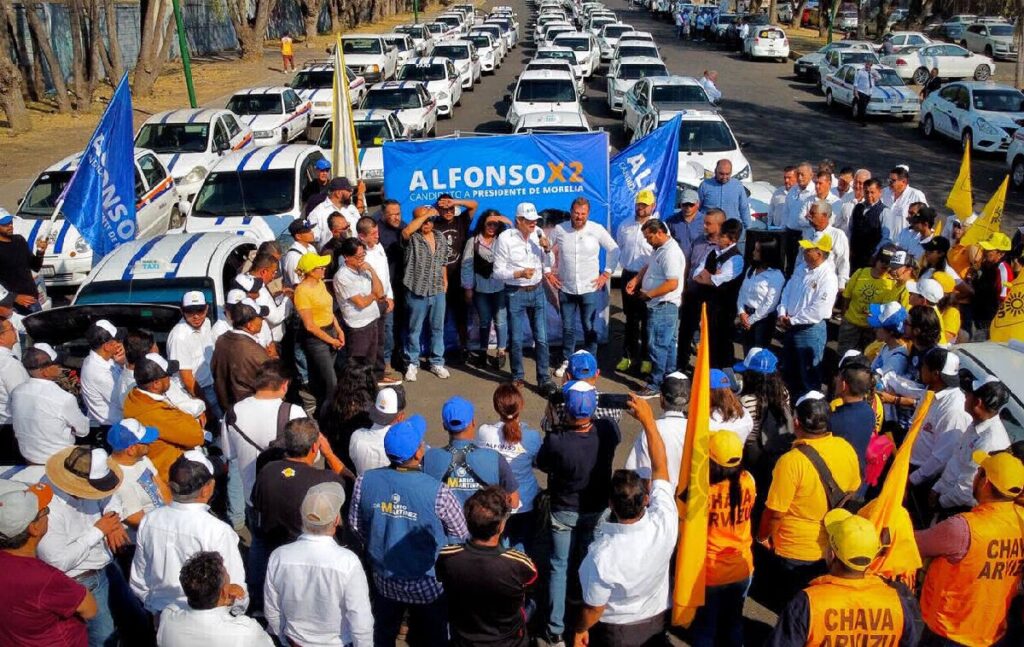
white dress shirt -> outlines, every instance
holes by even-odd
[[[793,325],[815,324],[830,318],[838,290],[838,281],[835,268],[830,262],[826,261],[813,270],[809,270],[806,264],[797,267],[793,275],[784,287],[778,311],[779,316],[789,316]]]
[[[561,292],[576,295],[594,292],[596,288],[594,284],[601,272],[600,265],[600,250],[604,249],[606,253],[605,274],[611,275],[618,263],[619,255],[619,246],[603,226],[588,220],[580,230],[575,230],[569,220],[555,227],[551,232],[550,239],[555,260],[555,270],[562,284]]]
[[[317,253],[317,248],[313,245],[306,246],[296,241],[292,245],[285,253],[282,258],[282,275],[284,286],[293,288],[300,282],[302,278],[297,271],[297,265],[302,256],[307,253]]]
[[[805,230],[804,238],[817,242],[826,234],[831,237],[833,245],[827,261],[833,265],[837,274],[839,290],[843,290],[850,277],[850,247],[848,238],[843,231],[829,224],[823,231]],[[805,263],[803,254],[799,254],[796,262],[797,266]]]
[[[239,537],[230,526],[212,515],[207,504],[173,502],[167,506],[159,508],[144,516],[138,529],[137,548],[132,565],[130,582],[132,590],[150,612],[157,613],[174,602],[183,607],[187,602],[179,580],[182,565],[195,553],[201,551],[217,551],[223,558],[231,583],[245,587],[245,571],[238,547]],[[248,602],[248,596],[235,603],[244,609]]]
[[[254,395],[246,398],[235,404],[233,408],[236,417],[235,426],[228,426],[226,419],[222,422],[222,438],[227,440],[224,448],[226,457],[235,462],[239,470],[246,503],[251,505],[251,493],[256,479],[256,460],[260,451],[239,435],[239,430],[265,450],[278,435],[277,422],[278,413],[283,402],[282,398],[258,398]],[[290,405],[289,420],[308,417],[300,406]]]
[[[257,295],[256,304],[268,307],[268,314],[264,319],[264,329],[269,328],[271,341],[279,342],[283,339],[285,323],[292,310],[291,301],[281,292],[277,297],[273,296],[267,286],[263,285]]]
[[[977,503],[973,495],[973,481],[979,466],[973,459],[973,451],[982,450],[989,453],[1004,450],[1010,446],[1010,439],[1000,418],[997,415],[985,421],[969,425],[963,434],[959,445],[949,461],[945,465],[940,478],[933,488],[939,495],[939,503],[942,508],[973,507]]]
[[[860,201],[855,198],[852,190],[841,198],[839,210],[834,212],[834,217],[832,225],[843,231],[849,237],[853,210]]]
[[[907,219],[910,205],[916,202],[928,203],[924,193],[918,189],[908,185],[901,195],[897,199],[889,187],[883,189],[882,200],[889,210],[883,223],[883,229],[888,229],[888,236],[883,230],[883,237],[894,241],[901,231],[908,227]]]
[[[910,483],[916,485],[940,475],[959,445],[964,432],[971,424],[972,418],[965,410],[965,394],[957,387],[949,387],[934,393],[934,398],[924,420],[911,452],[910,463],[918,469],[909,476]]]
[[[748,308],[753,310],[753,314],[748,314],[750,323],[753,324],[763,319],[776,310],[780,300],[785,281],[783,273],[777,269],[771,268],[760,272],[747,274],[741,284],[737,300],[737,307],[739,312],[746,312]]]
[[[384,289],[384,294],[386,298],[393,299],[394,295],[391,280],[387,255],[382,244],[378,244],[371,247],[366,245],[366,252],[365,261],[372,267],[378,278],[381,282]]]
[[[606,521],[601,523],[579,571],[584,601],[591,606],[605,606],[600,622],[610,624],[630,624],[658,616],[670,607],[670,569],[666,567],[675,550],[679,524],[674,490],[668,481],[656,480],[652,485],[649,505],[641,519],[632,524],[622,524]],[[623,559],[629,555],[642,556],[642,559]]]
[[[788,190],[780,185],[773,193],[769,203],[767,218],[767,224],[772,227],[783,227],[786,223],[786,210]]]
[[[349,454],[354,465],[357,475],[362,475],[370,470],[391,465],[384,449],[384,438],[391,425],[382,425],[374,423],[370,428],[362,428],[355,431],[350,438]]]
[[[210,647],[272,647],[273,641],[256,620],[233,611],[231,607],[221,606],[206,610],[195,610],[174,604],[168,607],[161,613],[157,638],[158,647],[195,647],[203,645]]]
[[[38,545],[37,554],[40,559],[63,572],[69,577],[74,578],[90,571],[102,569],[112,561],[112,555],[108,548],[101,530],[94,526],[105,512],[110,511],[121,514],[116,502],[110,498],[95,500],[78,499],[64,492],[47,479],[43,480],[53,488],[54,495],[49,505],[48,529]]]
[[[166,341],[167,355],[168,359],[178,362],[181,370],[189,370],[200,387],[208,387],[213,385],[213,380],[210,368],[210,364],[216,339],[213,332],[211,323],[207,317],[198,329],[194,328],[184,320],[180,321],[171,330]]]
[[[121,402],[117,395],[118,382],[123,368],[112,359],[104,360],[96,351],[90,351],[83,363],[80,375],[80,391],[89,418],[100,425],[112,425],[122,419]]]
[[[307,217],[308,221],[314,225],[313,231],[316,236],[316,243],[319,248],[325,245],[332,237],[328,224],[328,220],[331,214],[338,212],[342,214],[348,222],[350,235],[354,235],[358,221],[361,215],[356,207],[352,204],[338,207],[334,203],[328,198],[311,210]]]
[[[700,78],[698,82],[704,89],[709,99],[713,103],[718,102],[722,98],[722,94],[713,81],[705,76]]]
[[[685,439],[687,423],[685,412],[675,411],[666,411],[663,417],[656,421],[657,430],[664,443],[668,461],[669,479],[673,491],[677,489]],[[645,433],[641,433],[636,436],[634,444],[625,462],[625,469],[635,470],[641,478],[650,480],[652,475],[652,466]]]
[[[357,270],[352,269],[342,262],[339,266],[332,280],[334,293],[342,318],[346,325],[352,328],[361,329],[375,322],[381,315],[380,309],[376,301],[372,301],[362,309],[352,301],[352,297],[360,296],[365,297],[372,296],[372,279],[369,271]]]
[[[646,221],[640,222],[634,218],[622,222],[617,229],[615,240],[620,250],[619,263],[624,271],[637,272],[646,266],[653,250],[643,235],[641,228]]]
[[[786,204],[786,212],[785,227],[788,229],[802,231],[807,225],[804,215],[805,213],[804,208],[807,201],[816,198],[815,186],[810,181],[805,188],[801,188],[799,184],[795,184],[787,193]]]
[[[898,233],[894,243],[901,248],[906,250],[913,256],[915,260],[920,260],[924,253],[923,244],[931,241],[934,235],[923,238],[920,233],[907,227]],[[952,276],[956,276],[955,271]]]
[[[28,373],[19,360],[13,354],[11,349],[4,347],[0,347],[0,424],[12,424],[12,415],[10,403],[10,396],[14,389],[29,379]]]
[[[837,217],[841,217],[842,202],[840,198],[833,193],[829,192],[825,198],[819,198],[815,192],[812,197],[805,200],[800,217],[802,220],[802,229],[806,238],[813,230],[807,219],[811,205],[820,201],[826,202],[830,206],[829,221],[830,225],[833,225]]]
[[[540,231],[537,227],[527,240],[518,228],[513,227],[504,231],[498,236],[494,251],[494,264],[493,275],[497,278],[503,280],[507,285],[525,287],[539,284],[546,269],[550,268],[550,256],[540,245]],[[525,269],[534,269],[532,278],[513,278],[514,273]]]
[[[677,279],[677,286],[672,291],[649,300],[647,305],[656,305],[666,302],[680,306],[686,273],[686,261],[682,251],[677,242],[671,237],[662,245],[653,251],[639,288],[644,291],[651,291],[671,279]]]
[[[76,437],[85,437],[89,432],[89,419],[79,408],[76,398],[52,381],[39,378],[30,378],[11,393],[11,408],[14,432],[21,453],[28,462],[42,466],[56,452],[66,447],[74,445]]]
[[[734,279],[743,272],[743,255],[739,254],[717,264],[717,271],[709,277],[713,286],[720,286]],[[705,247],[706,253],[691,266],[691,274],[694,279],[705,269],[705,265],[712,252],[720,257],[736,245],[734,244],[720,250],[716,245],[709,245]]]
[[[274,550],[268,562],[265,590],[265,615],[269,629],[286,643],[290,640],[296,644],[335,647],[352,644],[356,647],[373,647],[373,619],[366,576],[358,557],[349,550],[338,545],[333,536],[312,535],[303,533],[296,541]]]
[[[854,87],[857,92],[863,94],[871,95],[872,92],[877,82],[881,78],[879,73],[875,70],[868,71],[866,68],[861,68],[856,73],[854,77]]]

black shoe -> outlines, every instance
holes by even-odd
[[[487,353],[483,351],[471,353],[467,363],[477,368],[487,368],[489,362]]]
[[[540,392],[545,398],[549,398],[553,395],[559,391],[558,386],[552,381],[547,381],[541,384],[540,384],[538,388]]]

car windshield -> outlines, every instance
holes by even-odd
[[[361,55],[368,55],[381,54],[382,50],[380,40],[373,38],[348,38],[342,40],[342,49],[344,54]]]
[[[873,53],[869,52],[849,51],[851,52],[843,52],[841,56],[842,63],[863,63],[867,61],[877,64],[878,60],[877,56]]]
[[[415,109],[421,107],[419,95],[415,88],[370,91],[364,98],[360,107],[364,109],[383,109],[388,110]]]
[[[572,102],[577,101],[573,81],[565,79],[527,79],[520,82],[516,92],[515,101],[522,102],[540,102],[545,103]]]
[[[446,25],[439,23],[431,23],[427,25],[427,27],[431,34],[442,34],[447,29]]]
[[[536,54],[536,59],[548,59],[563,60],[571,62],[575,62],[575,55],[570,51],[541,51]]]
[[[396,47],[398,51],[408,51],[413,48],[408,44],[407,39],[403,38],[385,38],[386,42],[391,46]]]
[[[735,141],[725,124],[719,121],[683,121],[680,128],[679,145],[680,152],[688,152],[707,153],[731,151],[737,148]]]
[[[1008,89],[985,89],[985,90],[972,90],[973,101],[975,109],[980,110],[999,112],[1021,112],[1024,99],[1024,94],[1016,90]]]
[[[618,47],[618,58],[637,57],[660,57],[657,48],[652,46],[634,45],[628,45]]]
[[[420,63],[416,64],[405,64],[399,71],[397,79],[402,80],[422,81],[425,82],[436,80],[444,80],[446,77],[445,65],[441,63],[427,64],[429,63]]]
[[[23,217],[44,218],[51,217],[61,194],[73,175],[72,171],[43,172],[29,190],[18,210],[18,215]]]
[[[606,27],[604,31],[604,37],[609,38],[619,38],[620,36],[628,31],[632,31],[632,26],[621,26],[611,25]]]
[[[606,25],[614,23],[614,19],[608,18],[598,18],[593,20],[591,24],[592,28],[596,28],[598,29]]]
[[[436,45],[430,54],[433,57],[445,57],[454,61],[471,58],[467,46],[444,45]]]
[[[590,50],[589,40],[586,38],[576,37],[557,38],[556,46],[568,47],[578,52],[584,52]]]
[[[407,34],[415,38],[423,38],[423,27],[407,26],[403,27],[399,27],[395,29],[396,32],[401,33]]]
[[[329,89],[333,87],[333,80],[334,74],[333,70],[324,70],[310,71],[306,70],[298,72],[290,84],[291,88],[298,90]]]
[[[239,94],[233,96],[227,105],[227,109],[239,115],[261,115],[284,114],[284,112],[281,96],[277,94]]]
[[[355,123],[355,128],[358,145],[361,149],[382,146],[385,139],[389,137],[386,121],[361,121]]]
[[[486,49],[492,47],[490,39],[488,36],[474,36],[472,35],[467,38],[479,49]]]
[[[1010,25],[991,25],[989,28],[990,34],[994,36],[1013,36],[1013,27]]]
[[[778,30],[770,29],[761,30],[757,33],[757,37],[763,39],[784,39],[785,37],[784,33]]]
[[[652,88],[652,99],[654,104],[675,103],[708,103],[707,95],[699,85],[657,85]]]
[[[629,64],[620,66],[618,74],[618,79],[629,80],[636,80],[651,76],[667,76],[668,72],[666,68],[663,64],[655,64]]]
[[[171,123],[165,124],[153,123],[144,125],[140,130],[135,140],[135,147],[150,149],[157,153],[201,153],[207,150],[209,123]]]
[[[581,125],[577,126],[567,126],[547,126],[527,127],[517,130],[517,132],[548,133],[576,133],[591,132],[587,127]]]
[[[497,27],[493,27],[489,28],[486,26],[479,26],[474,29],[477,31],[486,33],[490,35],[497,40],[501,39],[500,31]]]
[[[294,209],[294,195],[295,173],[290,169],[271,169],[267,170],[214,172],[207,176],[198,194],[190,217],[220,217],[280,214]]]
[[[179,306],[184,293],[191,291],[200,291],[204,294],[208,303],[216,303],[213,279],[207,277],[189,277],[165,279],[139,279],[131,281],[95,281],[86,283],[75,297],[74,305],[125,304],[161,304]]]
[[[875,83],[879,86],[896,87],[905,86],[904,82],[894,70],[888,69],[874,69],[879,74],[879,78]]]
[[[550,40],[554,40],[558,35],[574,31],[574,29],[570,27],[552,27],[546,34],[546,39]]]

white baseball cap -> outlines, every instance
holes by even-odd
[[[36,519],[41,511],[48,506],[53,496],[52,488],[45,484],[27,484],[13,481],[3,480],[0,484],[0,534],[8,538],[14,537],[25,531],[29,525]]]
[[[398,396],[396,391],[391,388],[384,388],[379,391],[375,401],[375,408],[379,413],[387,415],[393,415],[398,413]]]
[[[341,513],[341,509],[345,501],[344,491],[340,483],[334,482],[325,482],[310,487],[304,497],[300,507],[300,511],[303,523],[315,526],[327,526],[333,523]]]
[[[208,458],[204,450],[200,447],[196,447],[183,453],[183,457],[190,462],[202,464],[206,467],[212,477],[214,475],[215,471],[212,464]]]
[[[192,307],[202,307],[208,305],[204,294],[200,291],[188,291],[183,296],[181,305],[183,308]]]
[[[930,303],[936,304],[944,297],[944,290],[939,282],[930,278],[926,278],[918,281],[909,281],[907,284],[907,290],[911,293],[916,294],[922,297]]]
[[[806,393],[797,400],[794,406],[796,408],[805,401],[812,400],[825,400],[825,395],[817,390],[813,390]]]
[[[536,221],[540,219],[540,217],[534,204],[529,202],[522,202],[517,206],[516,213],[517,218],[523,218],[530,221]]]

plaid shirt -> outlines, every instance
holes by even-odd
[[[541,422],[541,429],[546,434],[552,432],[555,422],[560,423],[564,421],[564,411],[565,407],[564,402],[554,403],[550,401]],[[595,411],[591,419],[607,419],[618,423],[621,418],[623,410],[619,409],[599,407]]]
[[[405,257],[406,264],[403,284],[411,293],[421,297],[433,296],[444,293],[444,279],[446,272],[445,263],[448,257],[448,244],[444,237],[435,233],[434,238],[435,247],[432,251],[423,235],[418,230],[408,239]]]
[[[372,575],[378,591],[387,598],[400,602],[411,604],[430,604],[443,594],[443,585],[432,575],[411,579],[385,578],[374,569]],[[434,511],[443,526],[447,536],[453,543],[461,543],[468,540],[469,535],[461,505],[448,487],[443,485],[439,488],[434,507]],[[359,508],[361,499],[362,475],[355,482],[348,520],[351,530],[366,544],[368,538],[359,524]]]

